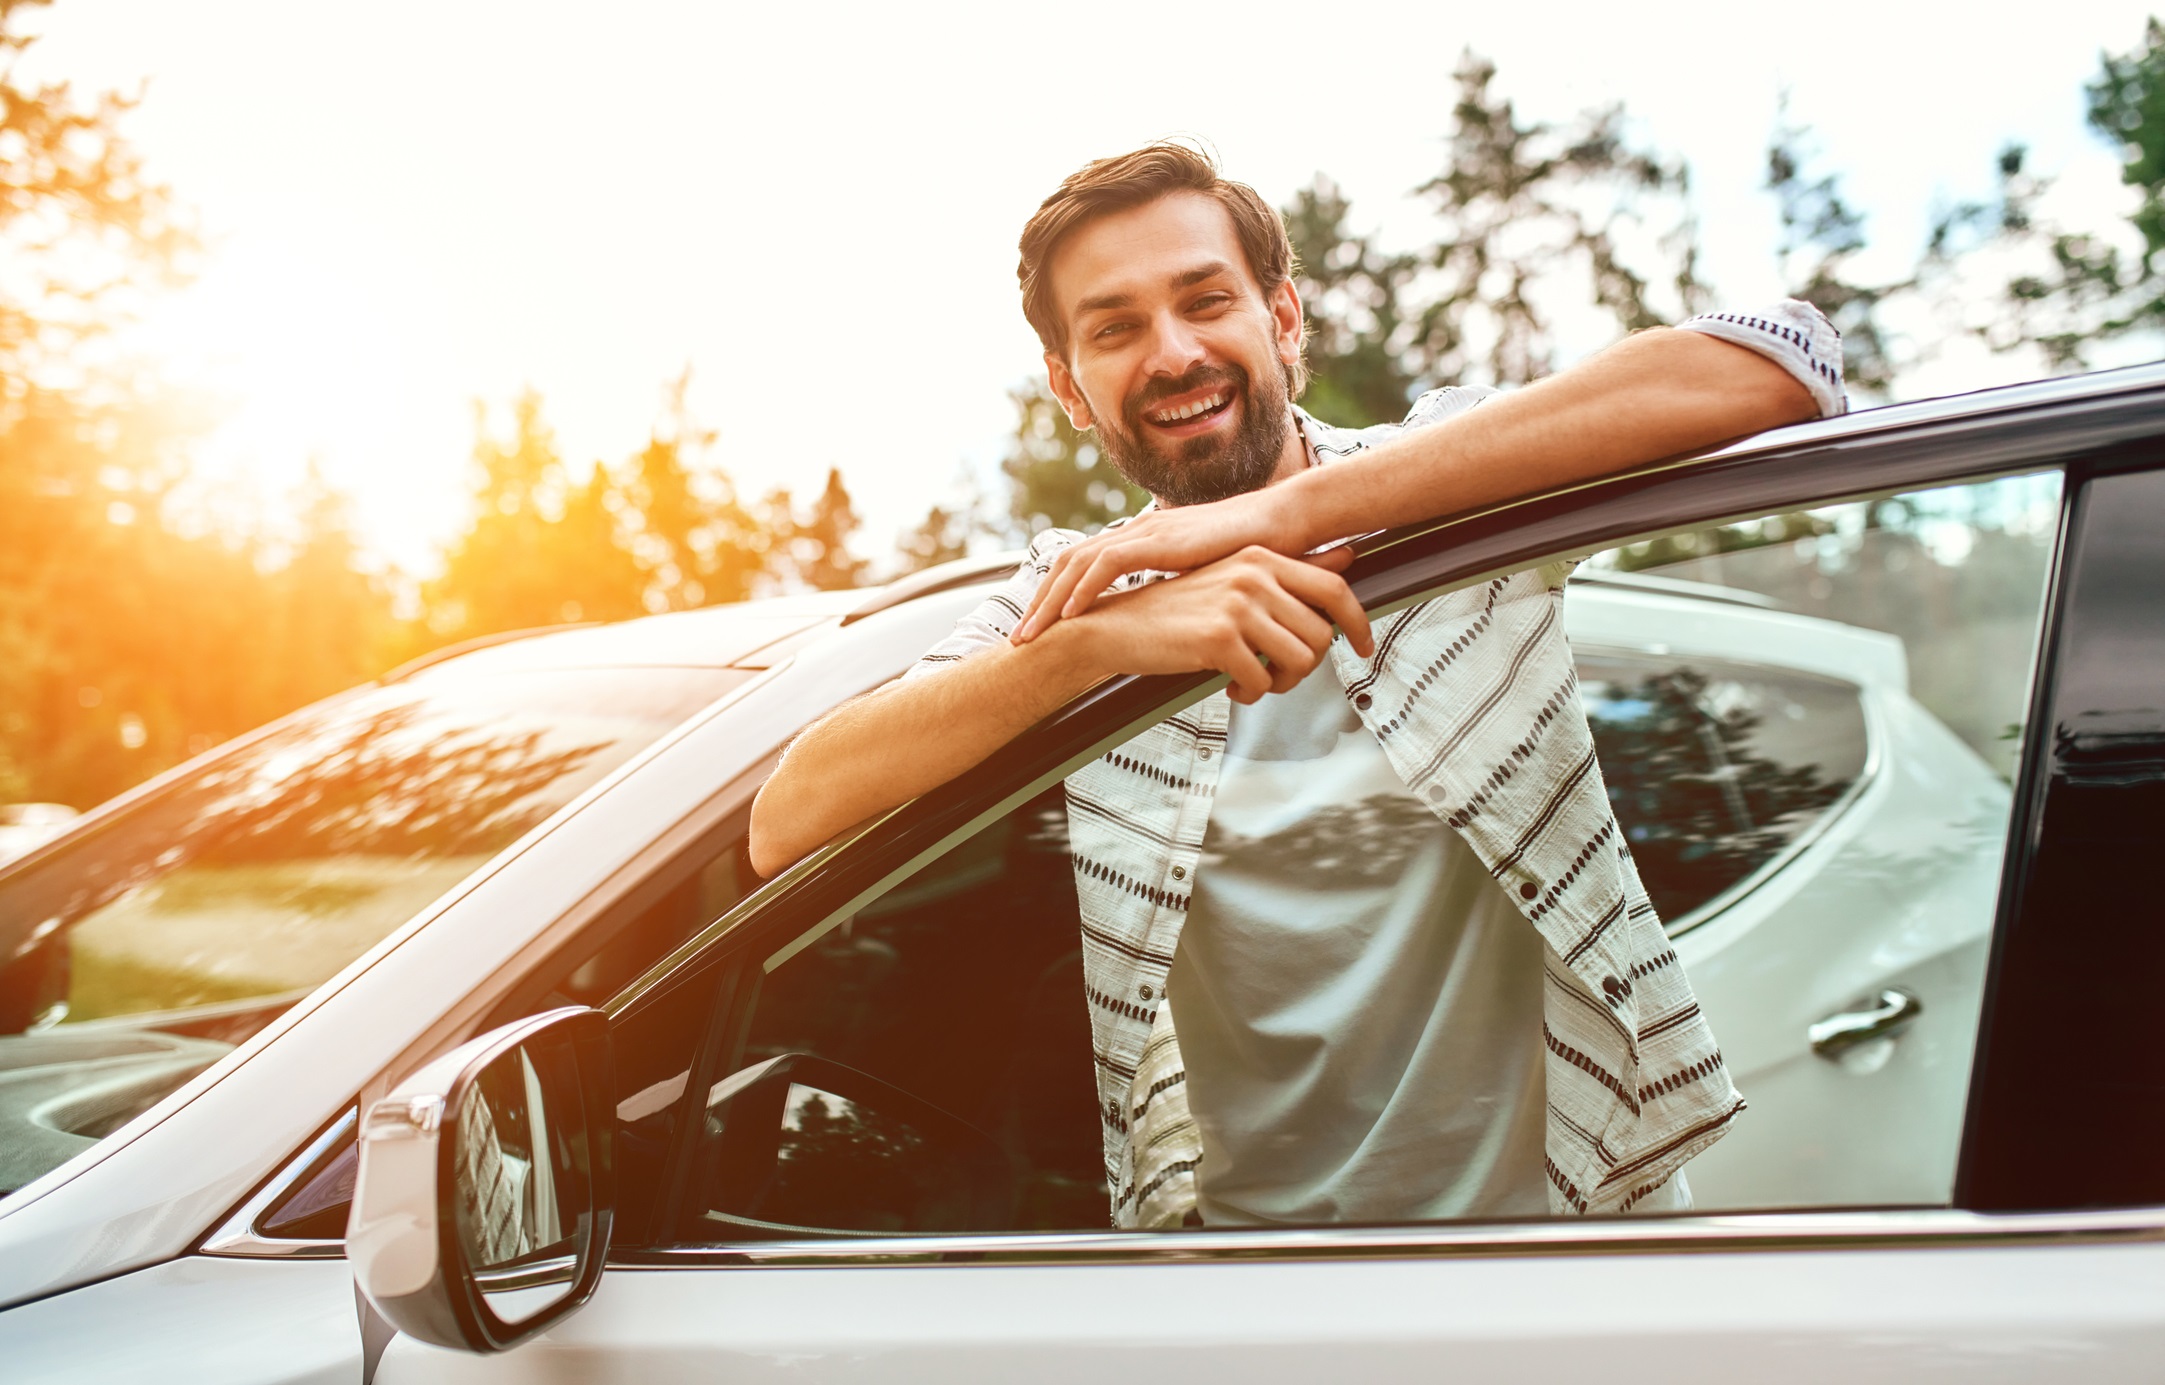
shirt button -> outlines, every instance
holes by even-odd
[[[1184,867],[1176,865],[1172,869],[1171,873],[1173,878],[1177,880],[1185,880],[1186,872]]]
[[[1199,759],[1206,762],[1212,759],[1214,753],[1208,748],[1204,748],[1199,751]]]
[[[1356,696],[1354,700],[1356,708],[1364,711],[1372,707],[1373,699],[1371,695],[1365,692]]]
[[[1534,900],[1540,893],[1539,887],[1535,882],[1524,882],[1520,887],[1519,892],[1523,899]]]
[[[1139,987],[1139,994],[1142,999],[1147,1001],[1154,997],[1154,988],[1148,984],[1144,984]]]

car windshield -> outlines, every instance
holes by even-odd
[[[720,669],[643,668],[464,673],[453,662],[392,685],[369,688],[316,706],[178,779],[50,856],[0,876],[0,1150],[0,1197],[89,1147],[204,1068],[462,882],[484,863],[640,749],[752,674]]]

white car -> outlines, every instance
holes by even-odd
[[[675,1380],[1091,1378],[1169,1351],[1213,1377],[1539,1377],[1599,1368],[1631,1378],[1908,1379],[1925,1369],[2003,1380],[2147,1374],[2165,1342],[2165,1172],[2150,1173],[2145,936],[2128,872],[2099,864],[2159,827],[2158,709],[2128,690],[2161,686],[2165,479],[2122,448],[2165,429],[2165,371],[2144,369],[1791,428],[1696,462],[1399,536],[1355,569],[1356,592],[1378,610],[1542,560],[1688,533],[1712,551],[1800,515],[1900,496],[1932,583],[1905,585],[1839,545],[1794,549],[1843,621],[1787,609],[1755,591],[1584,565],[1564,608],[1611,798],[1751,1112],[1689,1170],[1697,1208],[1677,1217],[1149,1232],[1107,1231],[1060,779],[1209,689],[1202,679],[1116,680],[958,780],[761,883],[742,856],[749,801],[790,735],[824,710],[897,674],[983,596],[996,568],[960,564],[875,593],[798,598],[506,640],[436,659],[293,716],[122,797],[0,873],[0,1355],[10,1379],[459,1380],[511,1373]],[[2013,689],[2011,722],[2055,728],[1999,767],[1911,692],[1920,655],[1966,726],[1960,684]],[[1941,599],[2006,625],[2001,656],[1950,683],[1942,650],[1906,633],[1969,625],[1927,608]],[[2019,493],[2067,528],[2020,581],[1982,559],[2011,529],[1992,514]]]

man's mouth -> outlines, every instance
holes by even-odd
[[[1145,419],[1156,427],[1185,432],[1202,431],[1227,410],[1236,394],[1232,387],[1221,387],[1206,394],[1149,410],[1144,415]]]

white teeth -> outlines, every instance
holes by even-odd
[[[1155,421],[1164,424],[1176,423],[1198,415],[1220,406],[1226,402],[1227,396],[1221,393],[1196,402],[1183,408],[1158,415]]]

